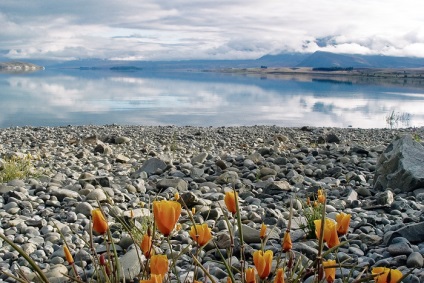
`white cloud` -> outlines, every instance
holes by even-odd
[[[19,1],[3,0],[0,4],[0,50],[10,50],[8,56],[12,58],[27,57],[58,58],[67,59],[89,57],[140,59],[154,60],[167,59],[207,59],[256,58],[266,54],[284,51],[307,51],[324,50],[338,52],[353,52],[365,54],[382,54],[402,56],[423,56],[424,32],[420,0],[406,0],[402,2],[395,0],[382,1],[372,0],[357,0],[334,1],[326,0],[270,1],[243,0],[223,1],[189,1],[183,0],[161,1],[119,1],[103,0],[85,1],[79,0],[66,2],[49,0],[40,1],[26,0]],[[323,38],[331,39],[326,46],[314,43]]]

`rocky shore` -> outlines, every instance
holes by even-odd
[[[120,254],[125,277],[129,280],[135,277],[141,269],[132,240],[112,217],[114,213],[129,216],[131,209],[137,221],[148,213],[147,205],[155,199],[172,199],[177,191],[190,208],[196,208],[195,221],[208,223],[220,249],[224,252],[229,243],[228,228],[223,218],[224,194],[234,186],[239,192],[244,233],[246,244],[245,253],[248,261],[252,263],[252,252],[260,248],[259,230],[262,222],[273,228],[266,248],[279,254],[282,236],[287,226],[290,199],[294,198],[295,219],[292,223],[292,239],[296,256],[312,259],[317,255],[317,240],[307,238],[302,225],[305,221],[302,212],[303,200],[315,194],[319,188],[323,188],[328,198],[327,215],[333,219],[338,212],[350,213],[352,217],[348,235],[349,243],[339,249],[333,258],[362,268],[380,266],[400,269],[405,274],[414,269],[405,282],[424,282],[423,256],[424,252],[424,185],[398,166],[411,166],[419,176],[424,164],[420,152],[424,135],[424,128],[388,129],[321,128],[310,127],[288,128],[273,126],[225,127],[128,126],[108,125],[104,126],[27,127],[0,129],[0,168],[10,156],[30,156],[36,175],[24,180],[13,180],[0,184],[0,231],[21,248],[45,271],[52,282],[67,282],[66,274],[73,274],[64,258],[63,241],[55,226],[59,228],[73,253],[78,271],[85,281],[94,274],[90,252],[80,237],[86,237],[92,208],[100,202],[108,214],[114,238]],[[26,261],[5,242],[0,241],[0,270],[16,274],[19,269],[30,278],[34,276]],[[226,282],[227,274],[216,250],[211,244],[200,253],[201,261],[218,282]],[[182,228],[171,238],[178,252],[193,244],[188,234],[190,224],[187,214],[183,212],[180,221]],[[182,279],[192,276],[193,268],[190,256],[182,256],[177,263],[178,276]],[[105,252],[100,238],[95,238],[97,253]],[[405,135],[410,137],[400,145],[392,142]],[[1,282],[15,282],[3,274],[0,278]],[[170,254],[166,244],[159,247],[162,253]],[[412,153],[406,163],[402,149]],[[354,271],[349,283],[360,273],[359,269]],[[234,255],[233,266],[240,267],[238,259]],[[235,255],[241,253],[236,245]],[[305,282],[311,282],[311,278],[305,278]],[[408,146],[416,147],[410,152]],[[398,147],[401,153],[394,152]]]
[[[32,72],[46,69],[44,67],[29,63],[12,61],[13,62],[0,62],[0,73],[19,73]]]

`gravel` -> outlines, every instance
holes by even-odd
[[[385,266],[399,269],[405,274],[414,267],[406,282],[424,282],[423,256],[424,252],[423,233],[409,231],[424,231],[424,188],[406,192],[397,187],[381,189],[373,186],[379,157],[396,137],[409,134],[416,138],[424,136],[424,128],[388,129],[321,128],[310,127],[288,128],[273,126],[225,127],[128,126],[106,125],[101,126],[33,127],[19,127],[0,129],[0,167],[9,157],[30,155],[35,175],[25,179],[0,183],[0,232],[28,253],[33,260],[46,272],[52,282],[66,282],[65,274],[73,274],[73,270],[63,259],[63,240],[57,230],[62,234],[78,263],[77,270],[85,281],[95,275],[90,251],[82,239],[88,239],[91,210],[100,204],[107,213],[114,243],[117,247],[126,279],[131,281],[141,270],[137,251],[130,238],[113,215],[129,215],[132,209],[138,224],[148,214],[148,204],[155,199],[172,199],[177,191],[189,208],[197,210],[194,216],[197,223],[205,222],[211,227],[221,252],[225,254],[229,245],[228,228],[224,218],[224,194],[234,186],[239,192],[243,230],[246,234],[244,251],[247,261],[252,264],[252,253],[260,247],[259,229],[263,221],[273,229],[265,248],[279,255],[282,236],[287,229],[290,199],[304,200],[322,188],[328,197],[327,215],[333,219],[338,212],[350,213],[352,217],[348,235],[343,237],[350,240],[347,245],[339,247],[336,258],[363,267]],[[303,202],[295,201],[292,228],[293,247],[297,256],[312,259],[318,253],[316,240],[307,238],[304,230],[299,227],[303,220]],[[5,242],[0,241],[0,269],[15,274],[19,268],[32,280],[34,274],[25,260]],[[212,244],[208,244],[199,254],[200,259],[217,281],[226,282],[225,266],[214,261],[220,261],[220,255]],[[183,228],[173,234],[171,241],[174,245],[173,255],[182,249],[196,250],[188,234],[191,223],[184,210],[179,220]],[[177,261],[178,277],[194,276],[191,258],[188,253]],[[98,254],[106,250],[102,237],[96,235],[93,240]],[[236,237],[233,262],[240,267],[237,257],[240,253],[239,239]],[[158,243],[158,252],[171,255],[168,245]],[[8,276],[0,275],[0,281],[13,282]],[[203,280],[204,272],[199,272],[198,280]],[[347,272],[343,269],[336,282]]]

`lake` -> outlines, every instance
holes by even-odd
[[[424,87],[414,82],[388,82],[359,80],[351,81],[345,78],[341,81],[327,78],[298,77],[270,78],[206,72],[120,72],[96,70],[46,70],[38,72],[18,75],[0,74],[0,127],[31,126],[102,125],[106,124],[139,125],[151,125],[234,126],[240,125],[317,126],[373,128],[398,127],[417,127],[424,126]]]

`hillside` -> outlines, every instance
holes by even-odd
[[[269,67],[294,67],[296,66],[301,62],[307,59],[312,54],[308,53],[280,53],[282,54],[268,55],[263,56],[256,60],[257,64]]]
[[[299,63],[296,67],[310,67],[314,68],[325,67],[340,67],[345,68],[349,67],[358,68],[424,68],[424,58],[404,57],[400,57],[377,55],[340,54],[338,54],[327,52],[317,51]]]
[[[50,69],[66,69],[99,70],[120,69],[131,68],[144,71],[181,70],[215,70],[231,68],[238,69],[268,67],[272,68],[279,67],[284,67],[330,68],[335,67],[346,68],[350,67],[357,68],[392,68],[396,69],[407,68],[424,68],[424,58],[404,57],[399,57],[379,55],[339,54],[320,51],[313,53],[283,53],[271,55],[266,55],[254,60],[191,60],[169,61],[121,61],[91,58],[68,61],[38,60],[30,59],[39,65],[29,63],[17,62],[0,63],[0,72],[19,72],[40,70],[44,68],[38,65],[45,66]]]

